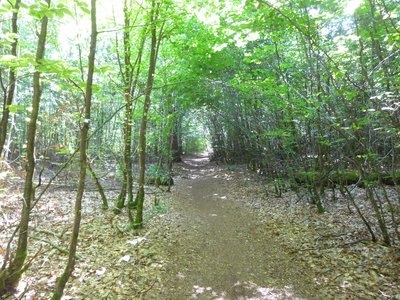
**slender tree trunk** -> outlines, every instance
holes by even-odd
[[[125,198],[128,197],[128,215],[131,222],[133,222],[133,218],[131,210],[137,205],[133,200],[133,186],[132,155],[132,138],[133,116],[135,110],[135,106],[133,100],[140,74],[142,59],[147,28],[144,28],[136,60],[133,66],[131,62],[131,40],[130,35],[131,25],[130,20],[131,16],[127,2],[127,0],[124,1],[124,15],[126,32],[124,34],[124,67],[121,66],[121,73],[123,74],[124,88],[125,111],[124,122],[124,153],[123,182],[121,187],[121,191],[117,199],[114,211],[115,213],[119,213],[125,205]],[[136,72],[135,76],[132,75]]]
[[[6,291],[15,288],[19,281],[23,272],[25,271],[24,264],[27,256],[28,248],[29,223],[31,204],[34,199],[34,193],[33,178],[35,167],[35,160],[34,155],[37,121],[39,113],[42,87],[41,86],[41,74],[39,71],[35,71],[33,77],[33,88],[32,109],[28,125],[27,144],[27,159],[26,170],[21,217],[19,225],[19,233],[17,247],[14,258],[10,263],[9,267],[0,274],[0,295],[5,294]],[[41,26],[35,60],[39,66],[44,57],[48,23],[48,19],[45,15],[41,21]],[[46,0],[48,6],[50,6],[50,0]]]
[[[80,169],[77,195],[75,203],[74,216],[74,222],[72,235],[69,250],[69,255],[66,267],[63,273],[57,283],[55,289],[52,300],[61,299],[66,284],[74,268],[76,260],[76,250],[77,246],[81,220],[81,214],[83,193],[85,188],[85,181],[87,166],[87,156],[88,136],[91,114],[91,109],[92,91],[94,70],[96,49],[97,36],[96,13],[96,0],[91,0],[91,32],[90,49],[88,61],[88,71],[85,94],[85,115],[80,137]]]
[[[358,37],[359,49],[359,62],[364,82],[363,81],[363,86],[365,86],[365,81],[368,85],[370,95],[374,95],[374,84],[373,77],[368,76],[368,68],[366,64],[365,53],[364,55],[365,49],[364,43],[361,37],[359,25],[359,20],[356,18],[354,18],[354,22],[356,31]],[[364,89],[366,90],[366,86]]]
[[[376,22],[376,18],[375,16],[377,8],[376,9],[376,4],[374,0],[369,0],[368,2],[370,6],[371,18],[371,25],[370,36],[372,45],[372,52],[376,52],[375,53],[379,59],[380,62],[383,62],[385,59],[378,37],[379,36]],[[385,76],[384,80],[385,86],[387,92],[391,90],[391,86],[389,78],[392,77],[389,75],[391,75],[387,66],[384,62],[381,66]]]
[[[2,117],[0,124],[0,155],[2,154],[6,139],[7,135],[7,131],[10,112],[9,107],[13,102],[16,85],[16,72],[14,67],[10,67],[9,73],[8,86],[4,91],[4,97]],[[18,26],[17,22],[18,20],[18,16],[21,0],[16,0],[13,8],[14,10],[13,15],[12,13],[11,32],[14,34],[18,34]],[[17,56],[18,37],[17,39],[16,37],[11,45],[11,55]]]
[[[176,135],[174,135],[174,129],[176,122],[175,118],[171,119],[172,124],[168,124],[170,128],[169,137],[168,155],[168,159],[167,163],[168,167],[168,186],[167,191],[170,192],[171,190],[172,183],[173,179],[172,176],[173,172],[174,152],[174,140],[176,139]],[[180,154],[179,156],[180,162],[181,160],[182,162]]]
[[[175,162],[181,162],[182,160],[181,155],[182,157],[182,148],[180,144],[179,134],[181,133],[179,131],[180,127],[178,122],[181,120],[175,119],[171,129],[171,140],[172,138],[171,145],[171,149],[172,161]]]
[[[124,100],[125,104],[124,127],[124,143],[123,176],[121,191],[117,199],[114,212],[119,213],[125,205],[125,200],[128,196],[128,205],[132,207],[133,199],[133,193],[132,186],[133,182],[132,163],[132,136],[133,108],[131,88],[132,78],[130,70],[131,68],[130,58],[129,33],[125,33],[124,36],[125,69],[124,74]],[[125,22],[125,27],[129,28],[129,22]],[[126,16],[124,20],[128,20]]]
[[[113,211],[115,214],[119,214],[125,205],[125,200],[127,192],[127,174],[125,169],[125,165],[123,166],[122,167],[122,175],[123,179],[121,189],[119,194],[115,202],[115,207]]]
[[[94,171],[89,162],[88,161],[87,166],[88,170],[91,176],[100,195],[102,200],[102,208],[103,210],[107,210],[109,208],[108,203],[108,201],[104,191],[104,189]]]
[[[367,185],[366,190],[366,196],[367,198],[370,202],[375,214],[375,216],[378,222],[379,227],[381,231],[382,237],[385,245],[387,246],[391,246],[391,240],[383,213],[381,208],[377,200],[374,195],[374,187]]]
[[[128,4],[128,0],[124,0],[124,20],[125,28],[123,44],[124,50],[124,92],[125,106],[124,147],[124,160],[126,175],[126,183],[128,206],[128,214],[130,222],[133,222],[133,217],[131,211],[134,205],[133,202],[133,187],[132,158],[132,129],[133,115],[132,86],[132,69],[131,58],[130,21],[131,16]]]
[[[141,227],[143,222],[143,209],[144,197],[145,169],[146,140],[146,131],[147,127],[148,113],[151,102],[151,97],[154,80],[154,76],[155,72],[157,56],[157,36],[156,25],[155,23],[158,16],[158,11],[156,11],[156,5],[155,0],[152,0],[152,6],[150,18],[151,30],[151,44],[150,61],[147,79],[145,97],[143,112],[140,129],[139,143],[138,156],[139,174],[138,183],[139,186],[135,201],[137,205],[136,217],[134,225],[134,227]]]
[[[375,234],[370,224],[367,219],[363,214],[360,208],[356,202],[353,195],[352,194],[345,184],[346,183],[340,183],[339,188],[339,190],[344,197],[350,200],[351,204],[354,206],[358,215],[362,220],[367,229],[371,236],[371,240],[374,242],[378,242]]]

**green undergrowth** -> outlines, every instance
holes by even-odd
[[[152,164],[147,168],[146,172],[146,176],[145,180],[146,184],[153,184],[159,186],[168,186],[173,185],[173,180],[172,176],[168,170],[156,164]]]
[[[235,164],[226,164],[226,169],[229,171],[234,171],[239,167]]]
[[[148,216],[149,220],[150,219],[158,215],[167,213],[168,204],[166,203],[158,203],[154,205],[153,205],[149,211]]]

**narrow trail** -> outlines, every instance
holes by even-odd
[[[301,265],[297,262],[296,258],[284,252],[279,245],[278,237],[271,235],[258,221],[250,209],[235,197],[238,181],[246,180],[244,173],[239,171],[231,172],[208,161],[207,157],[192,157],[181,164],[183,175],[177,179],[172,205],[169,212],[178,216],[169,228],[174,228],[168,236],[165,250],[168,254],[169,260],[168,268],[163,279],[164,288],[161,292],[163,299],[306,299],[315,298],[315,288]]]

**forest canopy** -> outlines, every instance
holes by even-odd
[[[181,160],[182,154],[208,152],[211,160],[225,164],[245,164],[274,183],[278,194],[290,188],[296,191],[306,187],[310,201],[321,214],[326,210],[325,189],[339,187],[364,223],[371,240],[390,246],[399,242],[399,198],[393,199],[384,192],[386,186],[394,187],[398,198],[400,177],[400,111],[400,3],[395,0],[319,1],[247,0],[192,1],[178,0],[121,0],[115,1],[97,0],[10,0],[0,2],[0,91],[2,95],[0,141],[1,163],[0,178],[6,178],[9,166],[19,171],[24,181],[21,219],[9,245],[0,274],[0,291],[9,290],[15,286],[24,270],[27,254],[30,212],[57,176],[70,172],[77,185],[74,228],[69,262],[54,298],[61,297],[63,288],[73,268],[80,223],[80,214],[87,173],[101,192],[101,182],[96,174],[108,168],[119,189],[119,196],[111,200],[114,213],[127,212],[129,229],[142,228],[146,183],[172,186],[172,164]],[[374,221],[367,220],[353,199],[349,185],[361,186],[374,212]],[[102,207],[107,210],[109,203],[103,194]]]

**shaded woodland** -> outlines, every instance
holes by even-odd
[[[258,174],[269,193],[279,203],[289,191],[295,193],[297,201],[321,216],[340,199],[364,226],[362,242],[369,241],[383,245],[398,255],[400,239],[400,2],[395,0],[313,1],[222,0],[218,1],[130,0],[111,1],[93,0],[10,0],[0,2],[0,91],[2,95],[0,139],[0,218],[7,219],[6,199],[15,195],[16,188],[8,182],[13,178],[19,177],[17,201],[20,210],[18,222],[2,225],[0,241],[0,296],[12,292],[35,258],[35,253],[30,253],[31,214],[56,184],[72,187],[76,195],[69,245],[65,245],[68,261],[54,288],[53,299],[61,299],[64,288],[73,272],[76,261],[85,190],[90,186],[98,192],[98,207],[126,217],[125,231],[139,230],[146,225],[143,212],[146,201],[146,190],[150,184],[165,192],[170,191],[174,183],[174,163],[179,163],[184,155],[208,152],[211,161],[233,170],[240,164]],[[116,188],[118,195],[109,198],[105,191]]]

